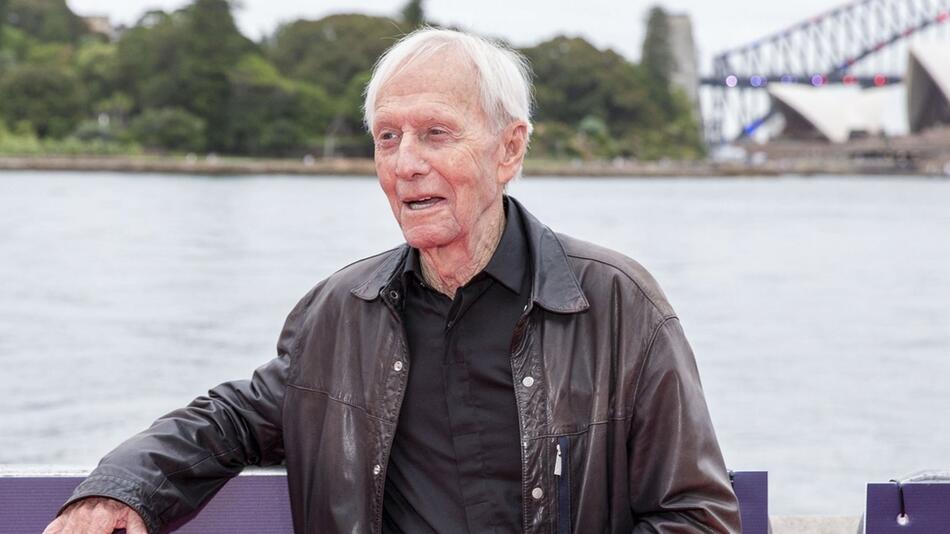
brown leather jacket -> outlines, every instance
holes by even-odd
[[[615,252],[550,231],[514,201],[510,204],[523,213],[532,261],[533,283],[531,299],[516,327],[511,345],[511,367],[521,427],[523,474],[522,512],[524,533],[611,532],[740,532],[738,508],[712,427],[693,356],[679,322],[654,280],[638,263]],[[190,404],[163,417],[107,455],[69,500],[100,494],[123,501],[142,514],[151,533],[192,510],[246,466],[286,463],[296,533],[380,533],[386,467],[410,367],[404,331],[397,308],[401,295],[396,275],[408,249],[405,245],[345,267],[313,288],[290,313],[278,343],[278,356],[257,370],[251,380],[225,383]]]

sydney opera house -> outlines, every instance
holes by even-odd
[[[950,125],[950,45],[930,45],[911,48],[906,81],[908,119],[910,131],[916,133],[928,128],[940,125]]]
[[[788,84],[773,84],[768,88],[773,108],[785,120],[779,137],[790,139],[798,139],[840,143],[859,138],[877,136],[885,132],[889,106],[894,106],[888,88],[861,89],[855,86],[817,87]],[[907,132],[914,134],[933,128],[950,128],[950,45],[915,45],[910,48],[905,83]]]

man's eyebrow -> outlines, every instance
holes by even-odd
[[[377,114],[374,118],[372,127],[371,128],[371,132],[376,132],[385,127],[392,126],[393,122],[392,117],[385,114]]]

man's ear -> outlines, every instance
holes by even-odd
[[[498,167],[498,179],[500,184],[506,184],[514,178],[522,164],[526,153],[528,142],[528,131],[527,124],[522,121],[515,121],[508,125],[501,133],[502,141],[502,145],[500,149],[502,152],[502,157]]]

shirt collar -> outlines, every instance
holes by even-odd
[[[499,242],[489,262],[482,272],[492,277],[514,293],[518,294],[522,292],[528,260],[527,244],[523,229],[523,224],[520,214],[517,209],[510,209],[507,195],[504,199],[504,207],[506,215],[505,227]],[[409,282],[409,276],[414,276],[420,281],[424,281],[418,249],[412,248],[407,256],[403,269],[404,284]]]
[[[558,236],[529,212],[513,197],[508,197],[509,211],[516,211],[521,215],[530,263],[531,283],[531,293],[529,307],[534,303],[549,311],[557,313],[579,313],[588,309],[590,305],[571,266]],[[402,282],[398,274],[402,272],[407,254],[411,249],[405,244],[381,254],[380,262],[365,279],[350,290],[353,295],[366,301],[372,301],[381,297],[392,305],[394,299],[387,298],[383,291],[392,284]]]

